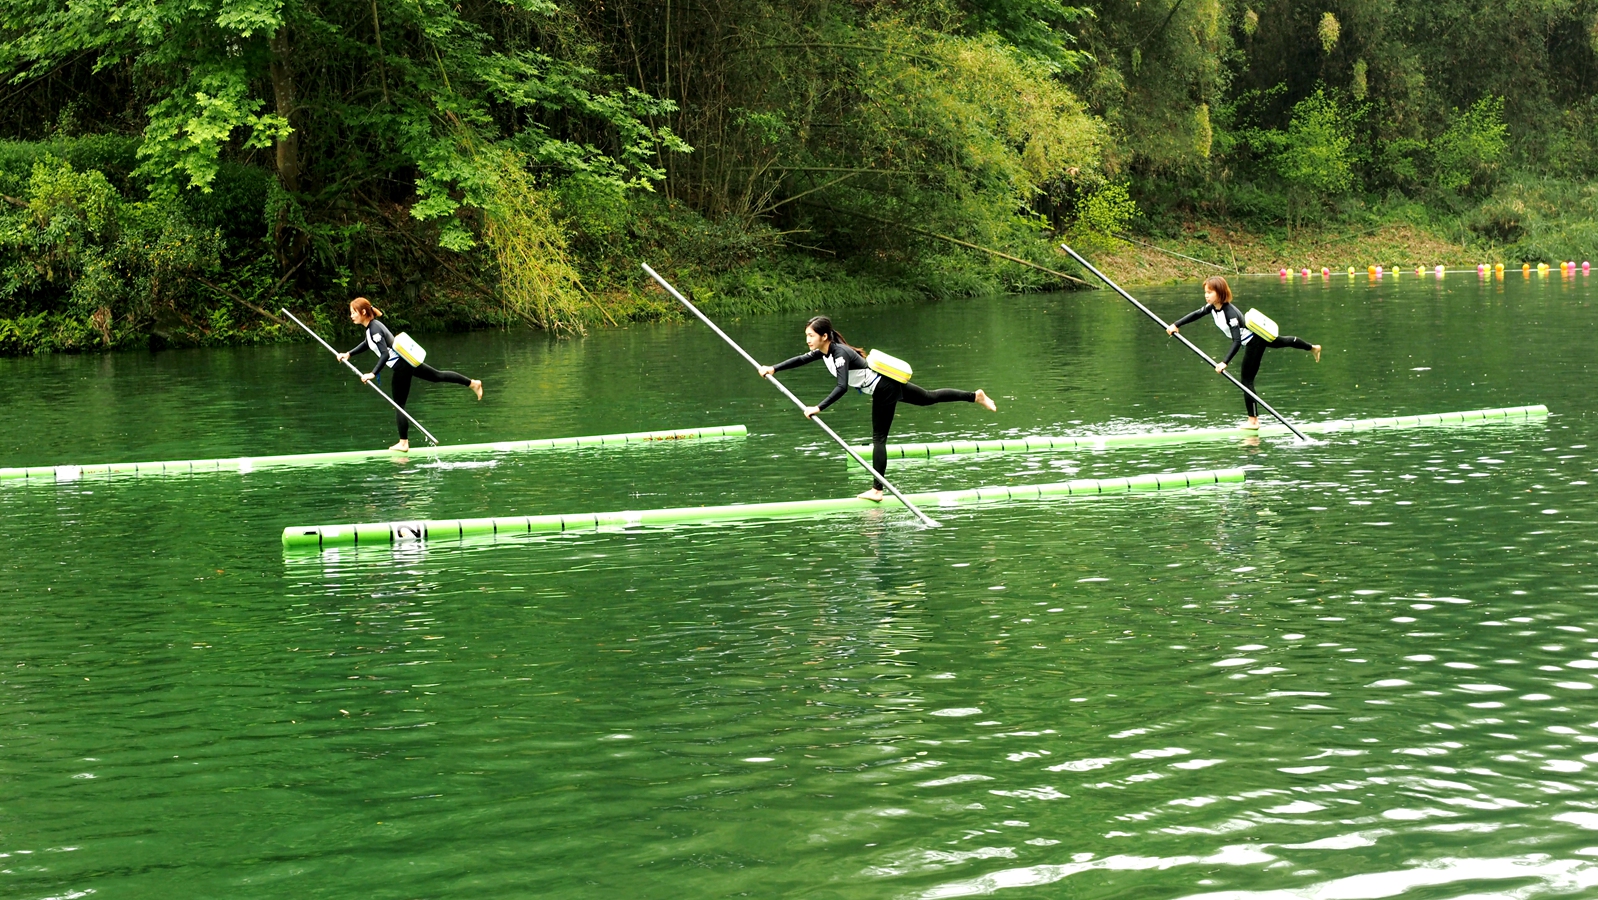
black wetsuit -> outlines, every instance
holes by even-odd
[[[1240,348],[1246,349],[1239,381],[1252,392],[1265,349],[1287,347],[1313,351],[1313,346],[1302,339],[1292,336],[1280,335],[1273,341],[1267,341],[1248,329],[1244,322],[1244,314],[1228,301],[1217,309],[1208,304],[1176,321],[1174,325],[1179,328],[1210,314],[1217,327],[1233,341],[1222,363],[1230,363]],[[1244,397],[1247,414],[1250,418],[1258,416],[1257,404],[1252,396],[1245,392]]]
[[[975,402],[975,393],[951,389],[926,390],[912,383],[901,383],[871,370],[859,352],[841,342],[832,341],[826,354],[813,350],[773,366],[777,372],[823,360],[837,379],[834,388],[818,406],[823,411],[844,395],[850,387],[873,397],[872,417],[873,435],[873,468],[879,474],[885,474],[887,463],[887,439],[898,403],[901,399],[913,405],[926,406],[944,402]],[[875,487],[880,490],[884,487],[880,480],[874,480]]]
[[[441,371],[429,365],[413,366],[394,350],[394,335],[382,322],[374,318],[367,326],[366,338],[348,353],[353,357],[371,348],[379,359],[371,372],[376,378],[386,364],[393,369],[392,398],[402,410],[406,405],[413,377],[436,383],[443,382],[470,386],[471,380],[455,371]],[[396,411],[396,423],[400,439],[408,441],[410,422],[404,413]]]

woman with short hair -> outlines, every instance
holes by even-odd
[[[1266,349],[1288,347],[1312,352],[1315,361],[1319,361],[1322,349],[1320,345],[1313,345],[1297,337],[1281,335],[1271,341],[1251,331],[1245,323],[1245,316],[1233,306],[1231,290],[1225,278],[1213,275],[1204,282],[1205,305],[1168,326],[1167,334],[1175,335],[1181,326],[1197,320],[1209,314],[1219,329],[1231,338],[1232,344],[1223,361],[1216,365],[1216,372],[1224,372],[1240,348],[1244,349],[1244,359],[1239,382],[1251,392]],[[1245,392],[1244,397],[1247,418],[1246,428],[1257,430],[1259,426],[1257,402],[1252,394]]]

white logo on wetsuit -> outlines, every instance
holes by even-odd
[[[1212,310],[1211,314],[1213,320],[1219,329],[1230,339],[1234,337],[1238,329],[1242,329],[1242,343],[1247,344],[1254,336],[1254,332],[1243,327],[1243,320],[1230,303],[1221,309]],[[1230,316],[1230,326],[1226,322]]]
[[[881,378],[880,374],[868,368],[848,369],[847,379],[848,385],[863,394],[871,395]],[[823,356],[823,360],[829,372],[836,378],[838,372],[838,366],[848,366],[848,359],[835,357],[829,353]]]
[[[398,353],[393,347],[389,347],[386,362],[386,366],[392,368],[400,358]],[[373,339],[372,333],[369,329],[366,340],[369,349],[376,355],[381,352]]]

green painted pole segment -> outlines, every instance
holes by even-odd
[[[1144,433],[1048,436],[1031,436],[1001,439],[892,444],[887,447],[889,459],[925,459],[956,455],[1072,450],[1101,450],[1128,447],[1234,439],[1289,434],[1288,428],[1278,425],[1264,425],[1257,431],[1235,427]],[[1337,420],[1301,425],[1301,431],[1322,434],[1404,428],[1447,426],[1527,421],[1547,417],[1548,411],[1545,405],[1515,407],[1357,420]],[[869,452],[871,448],[856,448],[860,452]]]
[[[631,527],[815,516],[844,512],[857,512],[900,504],[890,498],[878,503],[858,498],[814,500],[561,515],[549,515],[287,527],[282,537],[285,548],[316,550],[327,547],[385,545],[400,542],[456,540],[470,537],[619,529]],[[1244,482],[1244,469],[1231,469],[1139,475],[1127,478],[1085,479],[1038,485],[988,487],[907,495],[907,501],[946,508],[977,504],[1040,500],[1050,498],[1167,490]]]
[[[624,446],[683,440],[710,440],[745,437],[745,425],[727,425],[698,428],[455,445],[413,448],[408,454],[385,449],[287,455],[191,460],[0,468],[0,480],[22,480],[39,483],[76,480],[82,477],[126,474],[135,475],[185,475],[221,472],[246,474],[261,468],[351,463],[383,458],[425,460],[448,456],[477,455]]]

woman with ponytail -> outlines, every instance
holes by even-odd
[[[480,401],[483,395],[482,381],[468,378],[455,371],[441,371],[427,364],[414,365],[399,354],[395,347],[395,338],[391,331],[377,319],[383,314],[365,297],[357,297],[350,304],[350,319],[367,330],[363,341],[350,351],[339,355],[339,360],[344,361],[369,349],[376,355],[377,361],[372,371],[361,376],[362,382],[369,382],[377,378],[385,365],[393,369],[392,400],[401,408],[406,406],[413,377],[434,383],[443,382],[468,386]],[[410,423],[404,414],[396,412],[399,441],[388,449],[405,453],[410,449],[408,436]]]
[[[817,405],[804,408],[805,417],[811,417],[828,408],[851,388],[872,396],[873,468],[879,474],[885,474],[887,462],[887,439],[899,400],[920,406],[959,401],[976,403],[991,411],[996,411],[996,405],[981,388],[974,392],[950,389],[926,390],[912,383],[896,381],[873,370],[859,351],[847,344],[826,315],[809,319],[804,333],[809,352],[793,357],[774,366],[762,366],[759,370],[762,377],[821,360],[836,378],[834,389]],[[862,498],[880,502],[883,498],[883,484],[875,479],[873,488],[861,494]]]

